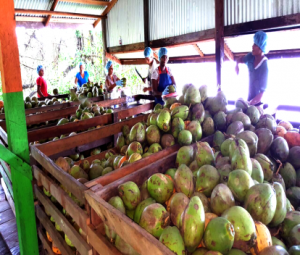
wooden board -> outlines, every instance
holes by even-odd
[[[81,255],[92,255],[92,249],[86,242],[81,235],[72,225],[59,210],[55,206],[50,200],[49,198],[45,196],[41,190],[36,186],[34,188],[35,194],[37,198],[43,205],[45,209],[54,219],[56,224],[58,224],[63,232],[66,234],[72,243],[74,245]]]
[[[39,205],[37,205],[35,206],[36,212],[37,218],[38,218],[40,222],[47,231],[51,237],[56,246],[61,252],[64,255],[74,254],[73,253],[73,252],[69,246],[66,243],[62,236],[59,234],[58,233],[54,226],[48,218],[44,211],[43,211]]]
[[[178,151],[180,147],[179,145],[175,145],[173,146],[165,149],[159,152],[155,153],[150,156],[135,162],[119,169],[117,169],[108,174],[104,176],[99,177],[89,182],[85,183],[85,185],[89,188],[97,184],[102,184],[100,185],[105,186],[111,183],[116,181],[121,178],[134,172],[142,168],[155,162],[160,159],[165,157],[173,153]]]
[[[46,175],[46,173],[41,170],[37,167],[33,165],[33,173],[34,177],[37,181],[38,186],[42,186],[49,192],[68,213],[78,225],[86,234],[87,231],[87,225],[89,222],[89,218],[87,214],[76,204],[64,190]]]
[[[1,179],[1,184],[4,190],[7,200],[14,215],[14,216],[16,215],[14,201],[12,196],[7,186],[9,185],[8,183],[7,185],[2,177]],[[9,184],[11,185],[11,183]],[[11,188],[12,190],[12,187]]]
[[[49,143],[38,145],[35,147],[46,155],[50,156],[55,153],[59,153],[73,148],[79,146],[89,143],[117,134],[121,132],[124,125],[128,125],[130,127],[139,122],[147,120],[148,115],[141,115],[141,116],[121,122],[109,125],[98,129],[83,133],[79,135],[65,138],[66,139],[56,141]],[[31,146],[32,148],[36,146]]]
[[[48,253],[48,255],[55,255],[52,250],[52,245],[48,240],[46,236],[42,231],[43,230],[38,229],[38,233],[39,239],[40,239],[42,244],[45,250],[46,249]]]
[[[96,228],[92,225],[89,225],[88,228],[87,237],[88,235],[89,242],[92,246],[96,252],[97,252],[101,255],[103,254],[106,255],[121,255],[121,254],[112,243],[109,242],[106,237],[103,236],[103,229],[99,229],[102,228],[103,228],[103,224],[102,224]]]
[[[85,201],[83,193],[83,192],[88,189],[82,184],[72,177],[72,176],[65,172],[43,153],[34,146],[31,146],[31,154],[38,163],[39,163],[60,183],[80,201],[80,202],[85,203]]]

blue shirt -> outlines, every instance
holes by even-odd
[[[266,91],[268,84],[268,75],[269,71],[268,66],[268,61],[266,57],[258,64],[256,68],[254,66],[255,57],[250,53],[243,58],[244,63],[247,65],[249,72],[249,86],[248,101],[252,100],[254,97],[261,93]]]
[[[83,79],[79,71],[76,76],[77,80],[78,78],[77,84],[78,82],[78,87],[80,87],[84,84],[88,82],[89,74],[87,71],[84,71],[84,77]]]

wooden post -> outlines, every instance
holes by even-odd
[[[29,163],[29,152],[25,114],[23,98],[21,75],[19,57],[19,53],[16,34],[16,23],[14,19],[15,12],[13,0],[8,0],[1,3],[0,14],[0,68],[2,83],[8,139],[9,150],[24,161]],[[16,217],[20,250],[21,254],[39,255],[35,216],[33,190],[31,181],[32,177],[31,168],[26,164],[11,167],[11,173],[16,213]],[[4,156],[0,154],[0,157]]]
[[[216,65],[217,83],[218,89],[220,92],[221,88],[221,74],[222,64],[224,57],[224,0],[215,0],[215,45],[216,53],[215,58],[216,56]]]
[[[145,47],[149,47],[149,0],[145,0],[143,1],[144,13],[144,37]]]
[[[106,26],[107,18],[103,18],[101,21],[102,28],[102,32],[103,48],[103,66],[104,76],[105,74],[106,58],[106,52],[108,52],[107,43],[107,39]]]

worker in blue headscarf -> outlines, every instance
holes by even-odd
[[[150,47],[146,47],[144,51],[144,55],[146,62],[148,65],[149,66],[148,71],[148,75],[147,77],[143,79],[143,82],[149,86],[147,87],[146,87],[142,90],[145,92],[149,91],[151,95],[152,93],[153,95],[152,91],[153,91],[152,85],[151,78],[153,72],[156,68],[159,63],[159,62],[154,56],[153,51]]]
[[[106,71],[107,75],[106,76],[105,86],[107,90],[107,92],[111,93],[116,86],[123,86],[123,81],[118,78],[113,72],[113,65],[112,61],[108,61],[106,65]]]
[[[268,83],[268,75],[269,71],[268,66],[268,60],[265,55],[268,51],[267,45],[268,37],[266,33],[262,31],[258,31],[254,36],[254,43],[252,47],[252,52],[238,59],[236,63],[236,71],[239,75],[239,64],[243,63],[247,65],[249,72],[249,87],[248,100],[251,105],[262,105],[262,99],[264,94],[267,89]]]
[[[85,68],[83,63],[81,62],[80,61],[79,66],[80,72],[77,73],[75,79],[75,85],[79,86],[78,87],[78,88],[82,87],[82,85],[88,82],[90,82],[89,75],[89,73],[83,69],[85,69]]]
[[[158,55],[160,63],[160,65],[156,68],[152,74],[152,78],[151,76],[152,82],[153,90],[155,98],[155,102],[164,105],[164,103],[161,97],[162,95],[166,95],[169,94],[169,85],[173,85],[176,91],[176,85],[175,80],[171,71],[169,67],[166,66],[168,62],[169,58],[168,57],[168,52],[167,48],[162,47],[164,48],[160,48]]]

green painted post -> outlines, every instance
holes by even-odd
[[[10,151],[29,164],[29,152],[25,112],[23,100],[22,84],[20,66],[19,53],[16,34],[16,26],[14,4],[14,0],[1,1],[0,14],[0,68],[4,101],[6,122],[6,126],[8,135],[8,143]],[[32,174],[28,165],[21,162],[20,165],[13,164],[11,168],[11,174],[16,214],[20,252],[23,255],[39,255],[38,245],[37,232],[35,219],[34,200],[32,184]],[[4,159],[5,155],[0,154],[0,158]],[[13,154],[9,157],[13,158]],[[20,162],[22,160],[16,160]]]
[[[39,253],[38,247],[37,232],[35,217],[34,200],[32,184],[31,179],[20,171],[12,167],[11,172],[15,207],[20,249],[21,254],[28,255],[26,254],[34,255],[38,255]],[[29,164],[29,151],[27,133],[25,113],[23,98],[23,92],[4,93],[4,100],[9,149],[23,160]]]

